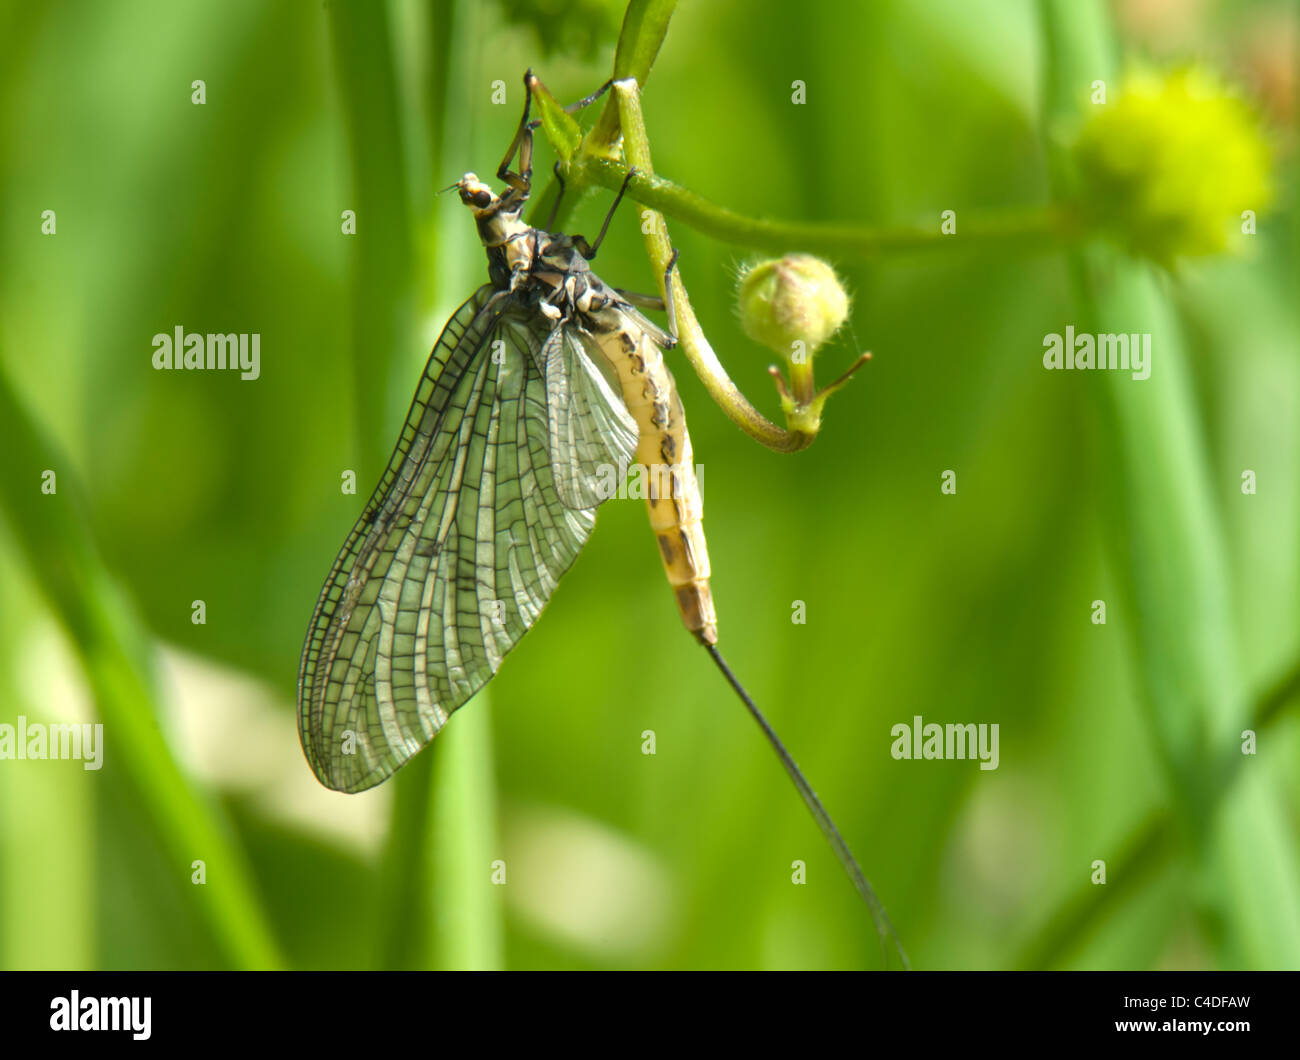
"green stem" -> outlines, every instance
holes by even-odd
[[[1280,805],[1258,770],[1232,793],[1227,782],[1241,756],[1239,735],[1248,718],[1234,643],[1228,569],[1202,426],[1197,417],[1189,365],[1177,320],[1149,267],[1101,245],[1076,249],[1067,260],[1074,288],[1074,322],[1081,332],[1137,332],[1152,335],[1155,352],[1150,378],[1139,382],[1113,371],[1092,388],[1109,506],[1103,522],[1130,623],[1129,643],[1138,671],[1141,700],[1175,800],[1162,836],[1172,836],[1188,867],[1186,888],[1197,904],[1207,936],[1219,944],[1221,964],[1272,967],[1300,947],[1295,861]],[[1107,12],[1101,0],[1040,0],[1045,52],[1044,133],[1075,117],[1087,84],[1113,75],[1115,53]],[[1057,200],[1066,198],[1067,161],[1059,145],[1051,159]],[[1111,871],[1108,904],[1112,903],[1117,876]]]
[[[1270,726],[1277,720],[1288,705],[1295,703],[1300,696],[1300,658],[1288,671],[1272,685],[1260,700],[1255,711],[1255,728],[1261,730]]]
[[[1062,207],[1040,206],[961,214],[959,235],[942,233],[938,216],[925,223],[881,228],[837,222],[803,223],[747,217],[653,173],[629,159],[625,165],[617,150],[624,123],[621,109],[629,104],[612,92],[598,120],[584,138],[577,124],[539,84],[534,91],[546,135],[562,164],[566,187],[555,227],[561,232],[576,205],[594,184],[616,191],[623,187],[629,165],[637,165],[639,173],[627,187],[631,199],[721,241],[769,252],[799,251],[847,260],[871,260],[885,255],[1002,249],[1024,253],[1049,251],[1079,236],[1079,226],[1073,212]],[[636,80],[638,89],[645,84],[677,0],[631,0],[624,20],[614,64],[614,81]],[[529,219],[536,226],[549,216],[560,187],[553,180],[539,197]]]
[[[380,918],[376,967],[387,970],[419,970],[429,967],[432,948],[432,903],[429,899],[432,888],[432,785],[438,747],[427,749],[407,763],[393,783],[393,801],[389,818],[389,831],[382,863]]]
[[[396,824],[391,834],[420,849],[420,883],[425,889],[411,892],[412,901],[422,904],[421,921],[427,928],[427,947],[422,965],[428,968],[462,970],[498,970],[505,967],[504,918],[500,889],[487,884],[491,859],[499,857],[497,788],[494,780],[490,698],[486,689],[473,698],[421,757],[433,759],[431,768],[415,787],[426,794],[429,811],[407,829]],[[446,154],[466,148],[477,116],[452,101],[462,77],[478,77],[480,72],[473,43],[482,38],[493,17],[483,5],[443,0],[457,11],[444,25],[456,24],[455,36],[443,53],[459,57],[441,66],[442,85],[436,104],[444,108],[443,128],[450,140],[436,147]],[[448,240],[441,240],[440,273],[449,279],[441,288],[442,299],[456,304],[465,296],[456,277],[463,274],[453,260],[460,252]],[[400,905],[390,908],[390,923],[398,927],[405,910]],[[441,183],[441,167],[432,174]]]
[[[1078,231],[1071,212],[1047,205],[961,215],[959,235],[943,235],[938,214],[930,223],[883,228],[834,222],[793,222],[746,217],[664,178],[644,171],[639,167],[626,192],[631,199],[721,241],[768,252],[799,251],[846,260],[871,260],[887,255],[1009,249],[1024,252],[1045,252],[1058,249]],[[626,178],[627,166],[611,159],[592,157],[575,166],[581,181],[617,190]]]
[[[956,234],[942,233],[939,215],[926,224],[877,227],[838,222],[797,222],[747,217],[637,165],[637,173],[627,185],[627,198],[721,241],[757,250],[780,253],[794,250],[838,259],[868,261],[890,256],[925,254],[1011,252],[1025,254],[1059,251],[1083,235],[1077,212],[1065,206],[1043,205],[961,213]],[[585,146],[566,154],[568,137],[544,118],[544,129],[564,168],[566,190],[556,226],[562,232],[572,210],[594,184],[615,192],[623,187],[631,161],[585,153]],[[549,215],[559,186],[553,181],[545,190],[530,215],[532,223],[541,224]],[[560,109],[550,97],[542,110]]]
[[[1177,840],[1178,823],[1170,811],[1160,810],[1151,814],[1120,847],[1117,855],[1107,860],[1107,882],[1106,886],[1090,885],[1079,891],[1057,908],[1015,959],[1014,966],[1022,970],[1043,970],[1058,967],[1086,940],[1108,913],[1115,910],[1150,881],[1157,878],[1180,850]]]
[[[174,760],[161,732],[161,713],[150,676],[153,646],[132,603],[104,566],[82,513],[84,508],[67,460],[59,456],[14,394],[6,377],[0,372],[0,451],[5,453],[6,473],[0,476],[0,511],[7,515],[20,549],[78,656],[106,734],[105,769],[121,770],[142,811],[142,819],[166,852],[178,891],[195,907],[223,961],[238,969],[279,968],[283,963],[241,851],[218,809],[191,786]],[[191,863],[197,859],[206,863],[208,882],[203,886],[191,885]],[[41,494],[43,469],[57,470],[57,493]]]
[[[410,309],[413,304],[411,222],[402,133],[397,100],[397,79],[386,7],[357,0],[339,0],[329,8],[336,69],[346,113],[358,224],[352,282],[354,388],[363,479],[376,480],[388,456],[390,390],[395,366],[405,363],[405,348],[412,334]],[[424,824],[431,783],[429,756],[422,756],[395,777],[388,842],[380,871],[379,967],[419,967],[427,961],[429,938],[424,911],[413,899],[430,893]]]
[[[703,333],[683,283],[680,268],[675,268],[670,276],[672,302],[674,307],[679,343],[713,399],[742,430],[769,448],[779,452],[793,452],[807,447],[815,439],[815,431],[798,430],[788,431],[771,422],[752,406],[727,374]],[[648,140],[639,103],[639,91],[636,81],[630,79],[614,83],[613,90],[620,108],[625,150],[629,163],[650,179],[654,175]],[[663,217],[654,211],[642,226],[648,255],[660,282],[661,293],[666,301],[671,297],[663,282],[673,253]]]
[[[412,331],[412,228],[390,34],[385,6],[357,0],[338,0],[328,7],[335,64],[347,121],[357,226],[353,272],[352,328],[355,399],[364,478],[376,479],[387,462],[390,412],[390,386],[393,364],[400,364]]]
[[[666,34],[677,0],[630,0],[623,22],[615,57],[613,78],[617,81],[631,78],[644,85]],[[618,101],[611,95],[586,141],[590,151],[595,154],[614,154],[619,137],[621,116]]]
[[[437,891],[432,897],[436,968],[447,970],[498,970],[505,967],[503,896],[505,887],[493,885],[494,863],[504,859],[498,840],[490,703],[486,692],[480,692],[439,737],[434,773],[431,831],[432,872]]]
[[[1179,822],[1169,810],[1154,811],[1120,846],[1121,853],[1108,863],[1108,879],[1112,881],[1105,888],[1088,884],[1058,906],[1020,952],[1013,965],[1026,971],[1060,966],[1094,932],[1107,915],[1118,909],[1142,884],[1158,876],[1182,849],[1177,841]],[[1253,714],[1253,728],[1258,735],[1267,732],[1281,719],[1286,708],[1300,703],[1300,659],[1258,699]],[[1246,758],[1236,753],[1227,762],[1221,788],[1215,795],[1216,802],[1234,781]]]
[[[532,87],[547,138],[558,156],[564,174],[565,190],[555,214],[554,228],[564,232],[570,217],[592,186],[592,176],[581,163],[590,158],[617,159],[621,134],[618,102],[611,92],[597,121],[585,137],[578,126],[537,80]],[[614,80],[631,78],[644,85],[664,38],[677,0],[630,0],[623,22],[614,61]],[[538,227],[550,216],[561,193],[559,182],[551,180],[536,201],[530,215],[530,223]]]
[[[963,219],[961,240],[943,233],[938,223],[889,229],[836,224],[799,224],[744,217],[654,174],[639,92],[661,43],[675,3],[670,0],[632,0],[626,15],[615,64],[616,77],[604,113],[586,137],[536,77],[529,84],[545,132],[557,154],[566,188],[554,225],[562,231],[572,210],[593,185],[626,190],[630,197],[648,208],[643,216],[646,247],[666,301],[671,300],[663,279],[673,252],[664,220],[665,213],[721,240],[772,251],[798,249],[816,254],[863,258],[959,246],[985,249],[996,244],[1023,249],[1057,247],[1078,233],[1069,210],[1053,207],[1021,209]],[[746,433],[773,451],[789,453],[809,447],[820,429],[822,404],[866,358],[866,354],[833,385],[815,393],[810,385],[791,394],[773,369],[786,423],[784,429],[763,416],[730,379],[699,325],[678,269],[669,280],[680,345],[717,405]],[[556,205],[559,184],[551,182],[529,216],[532,224],[540,225]],[[626,161],[617,158],[620,136]]]
[[[376,479],[397,433],[396,421],[409,403],[412,344],[415,340],[416,258],[413,237],[416,212],[405,177],[405,152],[398,103],[399,73],[390,44],[391,30],[385,6],[357,0],[337,0],[330,9],[340,90],[347,114],[358,213],[357,258],[353,275],[355,395],[362,461]],[[501,965],[501,915],[496,905],[457,900],[470,883],[480,884],[486,873],[483,862],[439,856],[450,845],[490,844],[495,831],[493,791],[467,774],[464,761],[491,763],[491,747],[451,733],[411,761],[390,783],[394,790],[387,842],[379,868],[376,965],[385,968],[492,968]],[[440,179],[447,137],[466,132],[447,108],[455,39],[474,33],[472,7],[441,3],[431,12],[425,100],[428,113],[430,184]],[[430,255],[423,265],[424,291],[434,292],[441,262]],[[487,705],[481,695],[466,714],[485,714]],[[444,927],[449,907],[454,911],[455,931]],[[455,729],[478,729],[458,717]]]
[[[66,774],[40,767],[23,769],[7,761],[0,770],[0,905],[9,910],[22,910],[22,916],[8,916],[0,933],[0,966],[7,969],[48,970],[95,967],[98,963],[99,914],[97,862],[105,842],[96,809],[99,784],[67,783]],[[17,678],[31,628],[44,620],[40,602],[21,590],[25,575],[4,534],[0,534],[0,661],[0,702],[5,703],[4,721],[12,723],[16,714],[44,722],[67,722],[67,718],[51,716],[20,688]]]

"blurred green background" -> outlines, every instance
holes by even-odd
[[[609,77],[622,4],[139,2],[0,5],[0,723],[102,721],[105,765],[0,760],[0,966],[8,968],[436,967],[601,968],[855,968],[881,963],[868,918],[758,732],[679,622],[639,501],[614,501],[545,614],[487,690],[397,779],[359,797],[322,790],[299,752],[293,712],[298,655],[320,584],[387,456],[428,349],[452,309],[487,275],[469,216],[442,188],[468,170],[491,174],[519,119],[522,71],[531,64],[561,102],[578,99]],[[825,380],[867,348],[876,359],[834,400],[816,446],[792,457],[766,452],[724,419],[684,360],[671,353],[703,476],[722,647],[836,816],[918,968],[1293,968],[1300,965],[1300,787],[1293,670],[1300,653],[1300,368],[1296,313],[1295,6],[1275,2],[944,0],[799,4],[697,0],[676,11],[643,99],[657,171],[745,216],[937,229],[941,210],[957,210],[958,234],[933,251],[836,259],[855,296],[851,337],[819,354]],[[1021,248],[961,238],[967,220],[1051,202],[1058,149],[1088,105],[1088,85],[1136,61],[1164,66],[1190,59],[1222,72],[1261,110],[1275,153],[1275,202],[1244,251],[1158,270],[1098,246]],[[689,292],[715,350],[750,399],[776,416],[765,352],[743,338],[732,304],[736,271],[753,254],[668,219]],[[1065,329],[1153,333],[1151,381],[1043,371],[1043,336]],[[261,334],[261,376],[153,370],[151,336],[176,328]],[[1000,767],[892,759],[890,727],[924,720],[1000,724]],[[598,272],[618,287],[654,290],[634,208],[623,209],[599,255]],[[586,198],[571,228],[594,234],[611,196]],[[1258,755],[1239,754],[1245,728],[1258,730]],[[358,495],[340,492],[343,470],[357,471]]]

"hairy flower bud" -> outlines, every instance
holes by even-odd
[[[849,298],[833,268],[825,262],[809,255],[793,254],[749,266],[741,276],[738,288],[738,306],[741,323],[748,337],[795,363],[802,363],[798,354],[805,354],[804,361],[834,335],[848,318]]]
[[[1163,75],[1142,72],[1128,77],[1114,102],[1094,107],[1073,149],[1081,184],[1080,199],[1086,218],[1135,252],[1170,266],[1177,257],[1218,253],[1226,249],[1229,235],[1271,202],[1270,152],[1252,110],[1208,71],[1188,67]]]

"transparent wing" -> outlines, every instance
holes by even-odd
[[[592,340],[572,328],[560,327],[550,334],[542,351],[546,363],[550,458],[557,491],[564,504],[571,509],[591,509],[610,497],[632,461],[638,443],[638,425],[593,358],[604,359]]]
[[[504,656],[530,628],[595,525],[595,509],[568,507],[559,498],[552,472],[543,345],[548,333],[520,314],[509,297],[485,285],[455,313],[433,349],[388,469],[336,560],[320,596],[304,648],[299,675],[299,730],[305,753],[317,777],[330,788],[359,792],[384,780],[435,736],[450,715],[492,677]]]

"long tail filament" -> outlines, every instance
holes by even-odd
[[[831,817],[804,775],[767,720],[731,670],[713,643],[704,645],[724,676],[740,698],[769,741],[785,769],[856,890],[869,909],[877,930],[887,966],[889,945],[895,949],[904,969],[910,969],[908,958],[883,906],[861,869]]]

